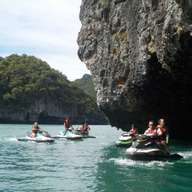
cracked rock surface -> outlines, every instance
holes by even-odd
[[[191,114],[192,104],[192,99],[191,95],[192,87],[192,0],[82,0],[80,15],[82,26],[78,38],[79,49],[78,52],[79,58],[86,64],[87,68],[91,71],[97,93],[97,102],[99,106],[105,113],[108,117],[112,125],[126,130],[130,128],[130,124],[134,122],[139,127],[146,124],[148,120],[152,119],[156,120],[161,117],[166,118],[169,130],[171,136],[177,138],[191,138],[190,134],[186,135],[184,129],[189,129],[189,122]]]

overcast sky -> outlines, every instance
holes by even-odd
[[[73,80],[82,76],[83,74],[88,72],[84,64],[81,63],[77,55],[77,51],[78,47],[76,42],[77,36],[81,26],[79,19],[79,13],[81,0],[0,0],[0,56],[7,56],[13,53],[33,55],[46,61],[54,68],[67,75],[68,79]]]

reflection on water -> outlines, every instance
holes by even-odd
[[[53,192],[61,191],[72,192],[76,191],[83,192],[144,192],[142,191],[151,192],[192,191],[192,185],[191,181],[192,173],[192,145],[175,145],[171,147],[171,151],[179,152],[185,158],[178,161],[172,162],[150,161],[152,162],[133,161],[126,158],[125,153],[125,149],[118,148],[114,146],[114,142],[120,134],[117,130],[108,126],[92,126],[92,135],[96,135],[97,139],[88,139],[81,141],[76,141],[58,140],[53,144],[22,142],[17,142],[16,137],[21,137],[32,128],[28,125],[0,125],[0,149],[1,153],[0,158],[0,191],[16,192],[39,191]],[[45,126],[52,135],[56,135],[64,127],[51,125]]]

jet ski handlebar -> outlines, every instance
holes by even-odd
[[[146,135],[142,134],[137,136],[137,140],[143,141],[146,140],[150,140],[157,139],[160,137],[157,135]]]

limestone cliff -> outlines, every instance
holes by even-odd
[[[13,122],[22,123],[27,123],[38,120],[41,123],[63,123],[63,116],[70,116],[73,123],[82,123],[86,119],[93,124],[100,124],[107,123],[107,121],[103,114],[99,111],[95,101],[95,97],[89,96],[80,88],[67,80],[66,76],[53,69],[45,62],[33,56],[22,55],[22,56],[13,54],[5,58],[0,58],[0,123],[8,122],[9,123]],[[84,86],[86,90],[86,85],[84,85]]]
[[[191,98],[192,85],[192,0],[82,0],[80,15],[82,26],[78,39],[79,48],[78,53],[81,60],[85,63],[92,74],[97,93],[97,102],[100,107],[107,115],[112,125],[126,130],[129,126],[131,122],[135,122],[139,125],[152,118],[156,120],[160,117],[166,118],[169,126],[171,136],[178,138],[190,138],[190,135],[185,135],[183,129],[188,129],[188,121],[190,117],[192,105],[192,96]]]

